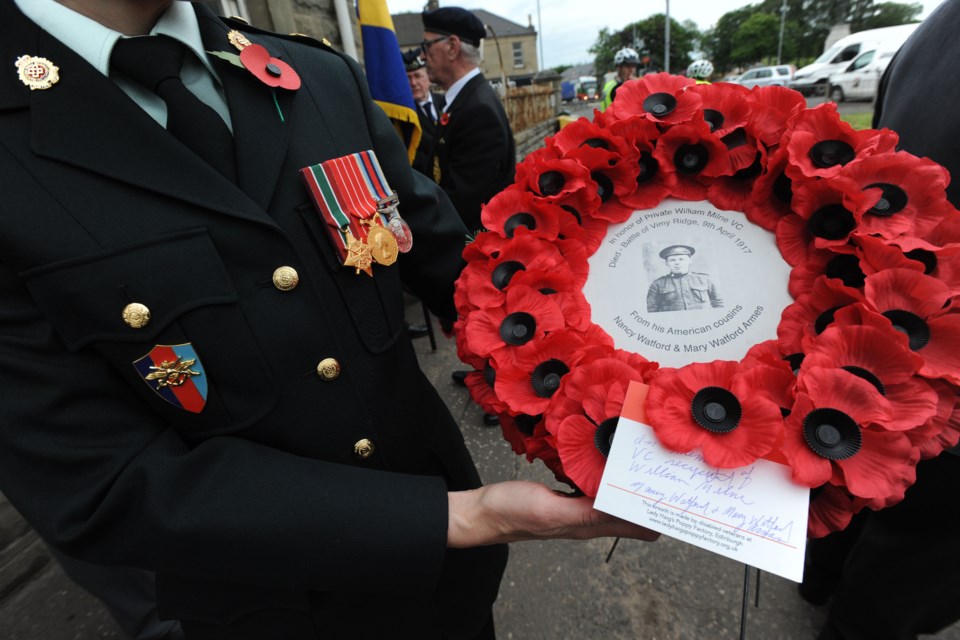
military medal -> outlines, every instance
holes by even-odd
[[[23,55],[16,60],[15,65],[18,70],[19,79],[32,90],[45,90],[50,88],[59,81],[59,68],[48,59],[35,56]]]
[[[174,406],[192,413],[200,413],[204,408],[208,393],[208,385],[202,364],[191,343],[175,345],[156,345],[151,351],[132,363],[142,379],[160,397]]]
[[[398,253],[407,251],[412,244],[412,233],[396,211],[398,200],[396,193],[391,190],[373,151],[363,151],[304,168],[300,172],[305,181],[313,203],[321,217],[344,266],[354,267],[356,273],[364,272],[372,276],[372,265],[389,266],[397,260]]]

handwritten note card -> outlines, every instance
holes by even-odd
[[[749,466],[733,469],[720,469],[708,466],[697,450],[685,454],[669,452],[660,445],[651,427],[644,423],[644,408],[647,386],[632,382],[617,428],[595,504],[598,509],[710,551],[798,582],[802,580],[807,524],[809,489],[793,484],[787,466],[767,460],[760,460]]]

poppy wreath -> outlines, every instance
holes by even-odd
[[[898,503],[914,480],[917,461],[933,457],[960,441],[960,217],[946,198],[947,171],[933,162],[896,149],[897,135],[889,130],[858,131],[841,121],[832,102],[808,109],[800,93],[781,87],[746,88],[725,83],[703,84],[661,72],[623,84],[608,111],[570,123],[517,166],[515,183],[492,199],[481,211],[485,229],[463,251],[467,263],[454,292],[459,316],[455,332],[460,358],[475,369],[465,379],[474,399],[486,412],[498,414],[505,438],[517,454],[543,461],[559,480],[595,497],[630,380],[649,384],[646,417],[662,445],[678,453],[700,448],[707,464],[724,468],[746,466],[762,457],[788,464],[795,483],[811,488],[808,536],[819,537],[844,528],[861,508],[880,509]],[[791,270],[787,287],[793,302],[782,312],[776,338],[753,345],[741,361],[712,361],[667,369],[639,354],[615,348],[611,336],[591,320],[591,308],[583,293],[589,258],[603,242],[608,228],[668,198],[705,200],[774,234],[778,249]]]

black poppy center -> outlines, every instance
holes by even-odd
[[[279,66],[273,63],[266,64],[266,70],[268,74],[274,77],[281,77],[282,71]]]
[[[733,179],[740,180],[752,180],[761,174],[763,167],[761,161],[761,153],[757,152],[754,162],[749,166],[739,170],[732,175]]]
[[[914,351],[918,351],[927,345],[930,339],[930,329],[926,322],[918,316],[910,312],[902,310],[889,310],[882,314],[890,320],[894,329],[907,335],[910,349]]]
[[[774,180],[772,190],[775,197],[780,201],[786,204],[790,204],[792,199],[792,180],[782,171],[779,176]]]
[[[558,171],[546,171],[538,178],[538,187],[542,196],[551,196],[559,194],[562,190],[565,183],[565,179],[562,173]]]
[[[819,408],[808,413],[803,422],[803,432],[804,438],[809,448],[822,457],[831,460],[840,460],[848,458],[857,453],[861,449],[862,437],[859,427],[851,417],[841,411],[830,408]]]
[[[721,387],[706,387],[699,390],[693,397],[691,410],[694,420],[702,427],[714,433],[728,433],[737,427],[742,416],[742,408],[736,396],[728,390]]]
[[[842,369],[872,384],[877,389],[880,394],[885,396],[885,388],[881,380],[872,372],[859,366],[848,365],[850,366],[843,366]]]
[[[578,210],[568,205],[561,205],[561,208],[569,213],[574,216],[578,224],[582,226],[582,217]]]
[[[649,152],[642,152],[638,163],[640,171],[636,181],[639,185],[650,181],[656,176],[659,170],[659,165],[658,163]]]
[[[915,249],[905,253],[905,256],[910,259],[919,262],[924,265],[924,273],[928,275],[932,273],[936,268],[938,263],[936,255],[932,252],[924,249]]]
[[[618,422],[618,417],[611,417],[601,422],[597,427],[594,434],[594,443],[598,451],[606,458],[609,453]]]
[[[827,264],[825,268],[825,274],[830,278],[838,278],[842,280],[843,284],[850,287],[859,288],[865,284],[865,275],[860,267],[859,259],[855,255],[847,254],[838,254],[832,258]]]
[[[540,414],[533,416],[525,414],[521,414],[515,417],[515,423],[519,431],[528,437],[533,436],[536,425],[542,420],[542,414]]]
[[[787,361],[791,367],[793,374],[796,375],[799,373],[802,363],[806,355],[802,353],[794,353],[783,357],[783,360]],[[831,322],[832,320],[832,313],[831,315]]]
[[[496,372],[488,361],[485,365],[483,372],[483,378],[486,383],[489,387],[493,388],[495,383],[496,377]]]
[[[674,155],[674,163],[677,171],[686,175],[695,175],[704,169],[709,161],[709,152],[702,144],[685,144],[678,147]]]
[[[839,204],[832,204],[823,207],[814,212],[808,222],[808,228],[814,236],[829,240],[838,240],[846,237],[857,226],[852,213]]]
[[[658,117],[663,117],[674,111],[677,105],[677,100],[673,95],[661,92],[652,94],[645,99],[643,103],[643,107],[644,111],[648,112]]]
[[[536,328],[536,321],[533,316],[525,312],[514,312],[506,316],[501,323],[499,330],[499,334],[502,340],[508,345],[517,346],[525,344],[533,338]]]
[[[591,172],[591,179],[597,183],[597,194],[601,201],[602,202],[606,202],[613,196],[614,190],[613,181],[605,174],[598,172]]]
[[[878,216],[885,217],[891,216],[905,208],[908,202],[908,197],[906,192],[902,188],[897,185],[886,183],[874,183],[865,187],[868,189],[873,188],[877,188],[881,189],[883,193],[877,202],[867,213]]]
[[[609,150],[609,145],[608,141],[602,138],[589,138],[580,144],[581,147],[585,146],[593,148],[599,148]]]
[[[516,261],[505,261],[496,266],[491,273],[491,283],[499,290],[503,290],[509,283],[512,278],[517,272],[525,270],[524,264]]]
[[[842,308],[842,306],[835,306],[824,311],[818,316],[814,323],[814,328],[817,335],[821,334],[834,320],[835,312]]]
[[[853,148],[846,142],[839,140],[823,140],[813,145],[809,152],[809,156],[814,164],[819,168],[827,168],[838,165],[844,165],[855,159],[855,153]]]
[[[531,230],[535,229],[537,225],[535,217],[529,213],[525,212],[518,212],[507,219],[504,224],[504,231],[508,238],[513,238],[515,231],[518,227],[524,227]]]
[[[531,375],[531,384],[535,394],[539,397],[544,398],[549,398],[556,392],[559,387],[562,376],[569,372],[569,368],[562,361],[555,359],[550,359],[536,366]]]
[[[713,132],[718,129],[722,128],[724,121],[724,117],[722,113],[713,109],[704,109],[704,115],[703,113],[704,120],[708,123],[710,131]]]

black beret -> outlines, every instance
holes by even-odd
[[[478,47],[481,40],[486,36],[486,28],[482,21],[471,12],[459,7],[443,7],[430,11],[425,11],[422,15],[424,30],[444,35],[457,35],[461,40]]]
[[[402,56],[406,72],[414,71],[425,66],[425,62],[420,57],[420,51],[417,49],[411,49],[402,53]]]
[[[660,257],[664,259],[674,255],[685,255],[692,256],[695,252],[695,248],[685,245],[672,245],[662,250],[659,254]]]

